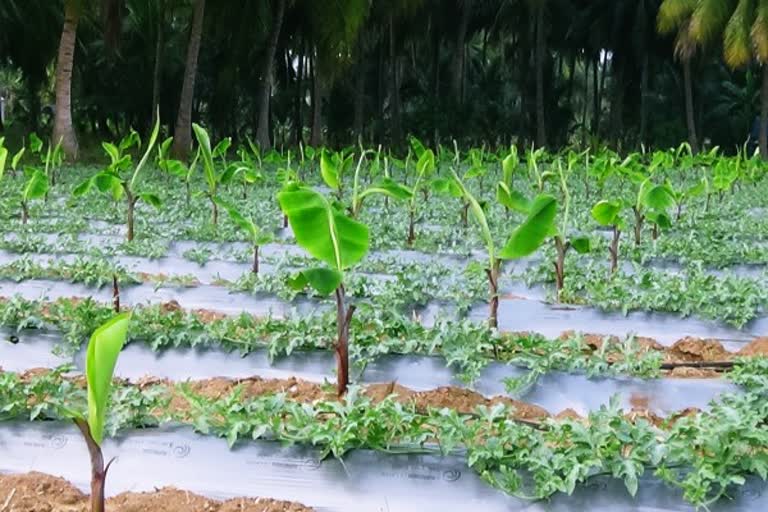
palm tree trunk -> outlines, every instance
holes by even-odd
[[[690,63],[690,59],[685,59],[683,62],[684,88],[686,116],[689,143],[693,153],[698,153],[699,149],[695,126],[693,94]]]
[[[258,123],[256,137],[258,143],[262,149],[271,149],[271,144],[269,130],[270,96],[271,91],[273,70],[278,41],[281,30],[285,8],[285,0],[276,0],[277,4],[265,51],[265,57],[262,68],[257,101],[259,106]]]
[[[191,125],[192,119],[192,111],[198,59],[202,36],[205,7],[206,0],[196,0],[194,8],[191,32],[187,52],[184,78],[176,124],[172,152],[178,158],[184,161],[188,159],[192,141]]]
[[[760,123],[759,142],[760,154],[763,159],[768,159],[768,63],[763,63],[762,68],[761,105]]]
[[[322,100],[321,87],[316,52],[313,52],[313,56],[311,62],[312,66],[312,123],[310,139],[310,145],[316,147],[320,145],[322,141]]]
[[[304,102],[304,93],[303,82],[306,63],[303,53],[299,52],[298,55],[298,59],[295,94],[294,117],[295,142],[296,146],[303,144],[303,120],[302,109]]]
[[[357,65],[353,68],[355,71],[353,128],[354,135],[356,142],[361,142],[363,137],[363,125],[365,97],[365,57],[361,42],[362,38],[360,38],[358,44],[358,54]]]
[[[641,74],[640,95],[640,114],[639,143],[645,145],[646,143],[647,119],[648,117],[647,106],[649,79],[649,71],[650,65],[647,53],[643,58]]]
[[[165,0],[158,0],[157,12],[156,29],[157,33],[155,53],[155,58],[153,74],[153,92],[151,110],[151,121],[149,127],[150,131],[156,123],[158,115],[158,107],[160,102],[160,98],[162,77],[162,52],[164,44],[164,38],[163,25],[165,6]]]
[[[451,88],[455,103],[462,104],[462,87],[465,64],[465,43],[472,7],[472,0],[464,0],[462,3],[459,25],[456,40],[456,44],[453,55],[451,84]]]
[[[391,68],[391,80],[390,105],[391,111],[390,115],[391,127],[391,142],[393,146],[398,146],[402,139],[402,135],[399,88],[399,77],[398,60],[395,49],[395,42],[394,19],[390,13],[389,26],[389,48]]]
[[[536,41],[535,56],[536,78],[536,116],[537,130],[536,143],[537,147],[542,147],[546,146],[546,130],[545,117],[544,94],[544,61],[546,49],[546,43],[544,35],[544,16],[545,2],[543,1],[537,6],[536,19]]]
[[[54,144],[61,142],[62,149],[67,156],[73,159],[77,158],[79,149],[77,137],[73,126],[71,102],[71,87],[77,29],[80,15],[80,7],[77,0],[66,0],[64,6],[64,22],[58,52],[55,76],[55,96],[56,100],[53,133]]]

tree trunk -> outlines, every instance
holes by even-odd
[[[322,139],[322,100],[321,87],[317,61],[316,50],[313,54],[311,62],[312,72],[312,123],[310,141],[310,145],[317,147],[321,145]]]
[[[337,362],[337,393],[340,398],[346,393],[349,382],[349,329],[355,306],[345,307],[345,294],[343,286],[339,286],[335,292],[337,308],[337,341],[335,349]]]
[[[536,122],[537,126],[536,143],[537,147],[545,147],[547,142],[546,139],[546,127],[544,97],[544,63],[546,48],[546,44],[544,30],[544,15],[545,3],[543,0],[537,7],[535,27],[536,33],[535,58],[536,76]]]
[[[390,12],[389,27],[389,52],[391,67],[391,77],[390,84],[391,88],[390,95],[390,102],[391,140],[392,146],[398,146],[402,139],[401,114],[400,110],[399,77],[398,61],[395,49],[395,41],[394,18]]]
[[[647,107],[649,80],[649,72],[650,65],[647,53],[643,58],[641,74],[640,95],[640,115],[639,142],[643,145],[647,145],[646,135],[647,129],[648,107]]]
[[[304,94],[303,81],[305,74],[306,60],[300,51],[298,54],[298,61],[295,92],[294,119],[295,143],[297,147],[303,144],[303,114]]]
[[[685,59],[683,62],[684,88],[686,119],[688,134],[688,138],[693,154],[698,153],[699,149],[695,125],[693,91],[691,72],[690,59]]]
[[[431,68],[432,74],[432,82],[431,86],[432,94],[432,116],[433,138],[433,147],[439,147],[439,138],[438,121],[440,105],[440,69],[440,34],[436,26],[432,25],[432,64]]]
[[[759,142],[760,154],[763,159],[768,159],[768,63],[762,64],[761,106],[760,123]]]
[[[621,233],[617,226],[613,226],[613,235],[611,243],[609,247],[610,259],[610,274],[614,274],[617,270],[618,266],[619,242]]]
[[[354,91],[354,104],[353,129],[355,141],[359,143],[363,141],[363,126],[365,98],[365,56],[362,51],[362,44],[358,42],[358,57],[357,64],[354,69],[355,70]]]
[[[593,117],[591,131],[593,136],[597,136],[599,133],[599,128],[601,109],[599,77],[600,67],[600,56],[599,51],[593,62],[592,72],[593,88]]]
[[[562,290],[564,286],[564,268],[565,258],[569,245],[566,241],[565,243],[559,236],[555,238],[556,254],[556,260],[554,265],[555,269],[556,289],[556,302],[560,303]]]
[[[472,10],[472,0],[464,0],[461,3],[461,11],[455,46],[453,54],[451,84],[451,89],[455,104],[459,105],[463,103],[463,86],[462,88],[465,66],[465,45],[468,26]]]
[[[279,37],[281,30],[285,8],[285,4],[286,0],[275,0],[277,2],[265,50],[264,60],[262,66],[257,99],[258,109],[258,123],[256,135],[257,142],[262,150],[271,149],[271,145],[269,129],[270,101],[274,63]]]
[[[78,5],[78,0],[65,0],[64,7],[64,22],[58,52],[55,74],[55,115],[52,139],[54,145],[60,142],[63,151],[70,159],[76,159],[79,151],[78,141],[73,125],[71,99],[71,90],[76,38],[81,6]]]
[[[152,130],[157,121],[161,90],[162,80],[162,53],[164,42],[163,22],[164,18],[165,0],[159,0],[157,7],[158,10],[157,15],[156,29],[157,33],[155,53],[155,58],[153,74],[153,87],[151,111],[151,121],[148,130]]]
[[[192,26],[188,45],[183,83],[174,136],[172,151],[175,157],[187,162],[192,142],[192,111],[198,59],[202,36],[205,7],[206,0],[196,0],[194,7]]]
[[[635,217],[634,234],[635,242],[635,246],[639,247],[641,243],[641,239],[642,229],[644,221],[644,215],[637,209],[633,207]]]

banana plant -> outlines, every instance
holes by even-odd
[[[211,147],[210,137],[207,131],[200,125],[193,123],[193,130],[195,134],[202,159],[204,175],[208,190],[203,193],[210,200],[212,211],[212,222],[214,226],[218,224],[218,190],[220,186],[225,186],[231,182],[234,174],[234,168],[226,168],[220,175],[216,171],[214,157],[214,152]],[[222,144],[220,142],[215,148],[220,148]]]
[[[418,193],[429,184],[428,179],[436,169],[434,152],[430,149],[425,149],[421,154],[416,163],[416,179],[411,191],[412,192],[408,206],[409,218],[409,223],[407,239],[408,246],[412,246],[415,239],[415,224],[418,205]]]
[[[280,207],[288,218],[297,243],[316,259],[320,261],[322,265],[300,271],[289,283],[294,289],[304,289],[309,286],[322,296],[335,295],[337,318],[337,338],[335,346],[337,365],[337,390],[339,397],[346,392],[349,382],[349,332],[355,306],[346,304],[344,283],[345,271],[363,259],[369,248],[369,231],[366,225],[349,217],[335,204],[320,193],[308,187],[294,182],[285,186],[277,196]]]
[[[159,132],[159,118],[154,127],[144,153],[138,164],[133,167],[131,155],[127,153],[128,148],[141,145],[139,134],[133,131],[116,145],[109,143],[102,143],[103,148],[110,158],[110,164],[103,170],[83,182],[74,189],[73,193],[74,197],[81,197],[95,187],[100,192],[110,194],[116,202],[123,198],[126,203],[126,220],[127,228],[126,237],[129,242],[133,241],[135,232],[134,223],[136,203],[142,201],[158,209],[162,206],[160,198],[156,194],[149,192],[141,192],[136,189],[139,185],[138,178],[153,151]],[[129,174],[131,167],[134,171]]]
[[[343,181],[344,177],[351,167],[353,163],[354,154],[345,155],[344,152],[330,154],[328,150],[322,150],[320,157],[320,166],[321,176],[326,185],[335,192],[339,201],[343,200]]]
[[[110,398],[113,374],[119,354],[126,340],[131,313],[124,313],[116,316],[95,330],[90,339],[87,350],[86,363],[86,374],[88,413],[86,419],[77,411],[68,411],[85,440],[89,453],[91,465],[91,512],[105,512],[105,484],[108,471],[115,458],[105,464],[101,446],[103,441],[106,413]]]
[[[47,195],[49,188],[49,183],[47,175],[40,169],[34,167],[26,166],[25,171],[27,179],[24,185],[20,201],[21,207],[21,216],[22,224],[27,224],[29,217],[29,206],[31,201],[38,199],[43,199]]]
[[[353,187],[352,204],[350,213],[353,218],[357,218],[359,214],[366,197],[378,194],[398,200],[410,200],[413,195],[413,191],[408,187],[395,181],[389,177],[385,177],[374,184],[362,190],[360,184],[360,171],[367,154],[374,152],[369,150],[362,152],[357,165],[354,176]]]
[[[672,193],[677,206],[674,220],[679,221],[681,217],[683,208],[686,203],[692,199],[699,197],[703,195],[709,197],[710,191],[709,180],[705,177],[701,177],[697,183],[687,188],[682,187],[676,190],[672,186],[672,185],[668,180],[667,184]]]
[[[225,208],[230,218],[238,227],[242,231],[246,234],[248,241],[252,246],[253,252],[252,273],[259,274],[259,247],[274,241],[274,236],[271,232],[264,230],[255,223],[251,217],[247,217],[233,205],[223,201],[219,200],[220,205]]]
[[[634,232],[634,238],[635,246],[639,247],[641,243],[642,229],[646,220],[652,222],[654,226],[654,232],[656,233],[659,227],[663,227],[669,224],[669,217],[666,212],[675,204],[675,196],[668,184],[654,185],[650,178],[645,178],[640,182],[633,207],[632,207],[635,219]]]
[[[564,170],[561,158],[555,162],[558,172],[560,188],[563,206],[563,212],[559,229],[554,225],[553,238],[556,251],[556,259],[554,263],[556,286],[556,301],[560,302],[565,276],[565,261],[568,251],[572,249],[581,254],[589,252],[591,248],[590,239],[584,236],[570,236],[571,227],[569,223],[570,219],[570,192],[567,183],[567,177],[572,171],[573,167],[580,155],[573,153],[568,155],[567,170]]]
[[[612,238],[609,246],[610,262],[610,273],[614,274],[618,268],[619,244],[621,234],[625,227],[625,223],[622,217],[622,211],[624,208],[624,202],[620,199],[614,200],[602,200],[595,204],[591,210],[591,215],[600,225],[612,228]]]
[[[553,196],[544,194],[537,196],[530,204],[526,219],[514,229],[501,250],[497,250],[485,213],[479,202],[467,188],[454,170],[453,179],[465,199],[470,205],[469,209],[480,231],[480,236],[484,243],[488,257],[488,265],[486,272],[489,284],[489,326],[493,329],[498,328],[498,308],[499,304],[498,285],[501,261],[505,259],[517,259],[531,255],[546,241],[553,229],[557,210],[557,201]]]
[[[196,171],[197,166],[201,153],[199,146],[189,166],[180,160],[172,159],[164,159],[158,160],[158,166],[170,175],[175,176],[182,180],[185,186],[186,198],[186,203],[190,204],[192,195],[191,190],[191,180]]]
[[[5,137],[0,137],[0,179],[1,181],[6,169],[7,159],[10,154],[8,149],[4,145]],[[26,146],[22,146],[16,154],[11,158],[10,167],[13,176],[15,176],[19,163],[26,150]]]

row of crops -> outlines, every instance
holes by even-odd
[[[414,138],[404,159],[379,149],[261,151],[254,145],[211,140],[204,128],[195,125],[196,153],[191,163],[174,160],[156,128],[147,141],[135,134],[104,145],[101,165],[65,166],[59,150],[32,136],[18,153],[0,147],[0,368],[0,473],[0,503],[25,511],[26,470],[63,477],[91,494],[93,507],[120,493],[174,485],[200,495],[179,510],[423,510],[431,508],[505,510],[532,506],[555,510],[656,508],[662,510],[757,510],[764,506],[768,470],[768,293],[766,289],[768,185],[763,162],[746,154],[692,153],[688,147],[622,157],[608,150],[586,152],[446,147],[430,149]],[[120,495],[109,499],[107,509],[128,510],[126,503],[177,503],[181,498],[168,489],[147,495]],[[43,493],[54,507],[57,494],[85,507],[86,497],[72,487],[69,493]]]

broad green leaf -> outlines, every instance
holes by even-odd
[[[328,152],[322,150],[320,160],[320,165],[321,175],[326,185],[332,189],[337,190],[339,189],[339,181],[338,168],[337,164],[332,157],[329,156]]]
[[[217,183],[216,180],[214,165],[209,136],[206,130],[201,126],[193,122],[193,130],[195,133],[203,160],[204,175],[209,188],[210,193],[215,193]]]
[[[420,175],[426,176],[432,173],[435,169],[435,158],[434,154],[431,149],[426,149],[421,155],[418,160],[416,166],[417,174]]]
[[[675,205],[675,199],[672,190],[666,185],[656,185],[647,189],[642,199],[643,204],[648,208],[659,211],[664,211]]]
[[[37,170],[28,181],[24,189],[23,196],[24,200],[28,202],[28,201],[44,197],[48,191],[48,178],[42,171]]]
[[[157,209],[160,209],[162,205],[160,198],[156,194],[150,193],[143,193],[138,196],[144,201],[144,202],[152,206]]]
[[[182,162],[178,160],[173,159],[171,160],[166,160],[165,163],[166,169],[169,173],[181,178],[186,178],[189,171],[188,167]]]
[[[120,151],[117,146],[111,143],[107,142],[102,142],[102,146],[104,150],[108,155],[112,164],[117,163],[120,159]]]
[[[246,219],[233,205],[225,205],[226,210],[231,219],[240,229],[244,231],[252,242],[256,242],[259,233],[259,229],[255,225],[251,219]]]
[[[557,211],[557,201],[553,196],[544,194],[535,198],[532,205],[527,219],[515,229],[504,247],[498,255],[503,259],[514,259],[527,256],[536,251],[551,234],[554,228],[554,223]]]
[[[42,150],[43,142],[34,132],[29,135],[30,149],[32,153],[38,153]]]
[[[449,195],[453,197],[462,197],[462,191],[454,179],[444,178],[436,178],[431,181],[431,187],[436,193],[445,195]]]
[[[454,171],[453,175],[457,185],[459,186],[466,201],[469,203],[472,214],[480,229],[480,233],[487,250],[492,266],[495,259],[495,246],[484,211],[478,202],[461,181]]]
[[[367,226],[349,218],[330,204],[324,196],[313,189],[295,184],[288,184],[277,196],[281,208],[286,215],[298,243],[314,257],[326,263],[334,269],[341,271],[359,262],[367,253],[369,245],[369,234]]]
[[[334,292],[342,282],[343,275],[340,271],[326,267],[318,267],[304,270],[300,272],[294,277],[289,280],[289,286],[296,290],[303,290],[308,285],[310,286],[320,294],[326,296]]]
[[[73,196],[78,197],[85,195],[92,188],[93,184],[93,177],[84,181],[77,186],[73,191]]]
[[[378,183],[369,187],[360,194],[360,199],[372,194],[381,194],[389,196],[399,200],[405,200],[409,199],[413,196],[413,192],[410,188],[395,181],[390,178],[385,178]]]
[[[580,237],[577,237],[570,240],[571,245],[577,253],[584,254],[590,252],[591,248],[591,243],[589,238],[584,236]]]
[[[215,146],[212,151],[212,157],[218,157],[225,156],[227,152],[230,147],[232,142],[230,137],[226,137],[220,141]]]
[[[109,399],[114,370],[118,356],[126,340],[128,327],[130,319],[130,313],[123,313],[113,318],[98,328],[91,336],[87,350],[86,361],[86,376],[88,388],[88,423],[92,437],[97,444],[101,445],[103,438],[106,410]]]
[[[619,216],[622,206],[620,201],[601,200],[593,206],[591,213],[592,217],[600,224],[604,226],[612,226],[618,224]]]
[[[2,179],[4,173],[8,152],[7,148],[1,147],[0,148],[0,179]]]
[[[518,165],[519,161],[518,156],[516,150],[512,150],[508,156],[503,159],[502,164],[502,170],[503,182],[508,185],[511,184],[513,174]]]
[[[499,182],[497,185],[497,201],[504,206],[510,209],[526,214],[530,211],[531,205],[530,201],[521,193],[511,188],[504,182]]]
[[[101,172],[93,177],[94,184],[100,192],[106,193],[111,191],[116,183],[120,184],[121,183],[118,177],[111,173],[107,172]]]
[[[422,142],[412,135],[409,139],[410,145],[417,159],[420,159],[426,150],[426,149]]]
[[[129,185],[130,190],[135,190],[135,183],[139,173],[147,162],[157,140],[159,134],[160,122],[159,115],[158,117],[152,131],[149,142],[143,155],[140,161],[137,165],[135,169]]]
[[[22,147],[14,156],[12,160],[11,167],[14,171],[16,170],[21,159],[25,153],[26,149],[25,147]]]

